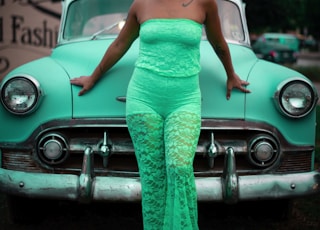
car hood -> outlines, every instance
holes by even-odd
[[[128,83],[132,74],[139,49],[139,41],[137,40],[121,60],[111,69],[101,77],[98,83],[94,88],[82,96],[78,96],[81,87],[76,86],[72,86],[73,114],[73,118],[92,118],[125,117],[125,99]],[[201,46],[201,64],[200,81],[202,96],[202,117],[219,118],[243,119],[245,112],[245,101],[246,95],[238,91],[234,90],[229,101],[226,100],[226,75],[223,67],[210,45],[207,41],[202,41]],[[62,45],[57,47],[53,52],[52,56],[65,70],[71,79],[72,78],[91,74],[101,59],[107,47],[111,44],[112,40],[99,40],[95,41],[88,41]],[[230,45],[230,49],[235,69],[241,78],[247,80],[249,72],[257,59],[251,49],[237,45]]]

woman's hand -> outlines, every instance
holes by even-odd
[[[240,77],[236,74],[234,73],[233,75],[228,77],[227,82],[227,92],[226,96],[227,100],[229,100],[231,96],[231,92],[233,88],[239,89],[241,91],[245,93],[250,93],[250,90],[249,90],[244,87],[249,85],[249,82],[240,79]]]
[[[71,79],[70,82],[72,85],[81,86],[82,88],[78,95],[80,96],[82,95],[91,89],[94,85],[94,83],[91,77],[89,76],[82,76],[80,77]]]

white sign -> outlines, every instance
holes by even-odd
[[[61,1],[57,0],[0,0],[0,80],[10,71],[14,68],[30,61],[49,55],[53,47],[55,47],[58,35],[61,10]]]

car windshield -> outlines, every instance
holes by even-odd
[[[103,37],[110,36],[114,37],[120,32],[124,24],[129,8],[133,1],[134,0],[77,0],[69,5],[64,26],[63,35],[63,40],[70,40],[82,38],[93,39],[97,39]],[[237,5],[229,1],[223,0],[217,0],[223,33],[226,39],[239,42],[244,41],[245,38],[240,12]],[[204,37],[205,39],[205,33],[203,33]]]

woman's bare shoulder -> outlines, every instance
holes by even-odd
[[[218,10],[216,0],[198,0],[201,5],[202,8],[206,15],[206,17],[214,15],[217,13],[217,8]]]
[[[148,0],[134,0],[132,4],[131,5],[130,9],[131,13],[136,14],[134,15],[139,15],[144,9]]]
[[[198,0],[201,5],[209,7],[207,6],[215,6],[216,4],[216,0]]]
[[[209,11],[214,10],[218,7],[217,6],[216,0],[197,0],[198,2],[205,11]]]
[[[137,8],[135,7],[141,8],[139,7],[143,7],[143,5],[148,1],[146,0],[134,0],[131,6]]]

